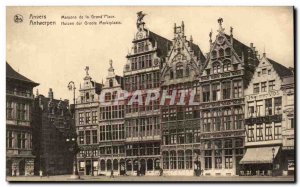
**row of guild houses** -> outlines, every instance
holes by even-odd
[[[86,75],[79,91],[80,95],[77,99],[75,107],[76,128],[80,150],[77,157],[80,174],[89,175],[109,175],[113,172],[117,175],[158,175],[161,169],[165,175],[200,175],[223,176],[236,175],[281,175],[294,174],[294,74],[293,69],[289,69],[267,57],[264,52],[261,58],[253,44],[246,45],[234,38],[232,26],[228,35],[222,25],[223,19],[218,19],[219,27],[215,40],[209,33],[209,51],[205,56],[198,45],[194,43],[192,36],[186,37],[184,22],[179,25],[174,24],[174,37],[171,41],[147,29],[143,20],[144,14],[139,12],[136,26],[137,30],[134,37],[131,50],[126,56],[127,60],[123,72],[123,77],[115,74],[112,61],[111,62],[105,82],[99,83],[93,81],[86,67]],[[185,104],[181,105],[171,104],[173,90],[176,102],[180,99],[176,94],[182,91],[195,93],[194,100],[200,104],[194,105]],[[146,94],[149,91],[169,94],[164,98],[165,104],[161,104],[161,98],[154,99],[147,103]],[[134,103],[129,104],[131,99],[136,96],[137,90],[142,98],[142,104]],[[129,97],[121,97],[118,93],[123,90],[127,91]]]

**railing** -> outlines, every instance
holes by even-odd
[[[6,90],[6,94],[18,96],[30,98],[33,98],[33,94],[32,94],[29,92],[18,91]]]
[[[280,115],[265,116],[261,117],[257,117],[253,118],[245,119],[245,124],[247,125],[251,124],[264,123],[279,122],[283,121],[282,120],[282,114],[278,114]]]
[[[205,76],[202,76],[201,79],[202,81],[206,81],[211,80],[223,78],[234,76],[242,75],[242,71],[244,70],[235,70],[237,71],[225,72],[217,74],[213,74]]]

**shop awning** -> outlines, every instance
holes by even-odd
[[[274,156],[275,158],[277,154],[280,147],[278,146],[270,146],[272,147],[267,147],[251,148],[247,148],[246,152],[243,158],[241,159],[240,164],[266,164],[270,163],[271,164],[273,160],[273,155],[272,151],[273,147],[275,149]]]

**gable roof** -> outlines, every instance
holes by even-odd
[[[169,40],[153,32],[149,31],[149,38],[151,38],[155,41],[157,42],[158,53],[159,51],[158,55],[161,55],[162,57],[166,57],[168,53],[169,49],[172,44],[173,43]]]
[[[293,72],[288,68],[278,63],[271,59],[267,58],[267,59],[271,64],[276,72],[277,72],[280,77],[281,78],[289,76],[293,76]]]
[[[6,62],[6,78],[13,79],[29,83],[35,86],[39,85],[39,84],[31,80],[17,72]]]
[[[190,42],[192,44],[191,47],[197,57],[198,59],[199,57],[200,62],[204,63],[206,60],[206,59],[199,46],[195,44]]]

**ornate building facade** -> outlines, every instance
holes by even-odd
[[[32,81],[27,78],[14,70],[7,62],[6,65],[6,175],[9,176],[34,175],[34,159],[35,157],[32,152],[32,107],[34,98],[33,93],[33,88],[39,85],[39,84]]]
[[[200,168],[198,161],[198,158],[200,160],[200,116],[199,105],[190,105],[189,101],[188,94],[192,92],[195,94],[194,99],[195,102],[200,102],[200,97],[199,82],[198,77],[200,74],[200,66],[205,63],[205,58],[198,45],[194,44],[191,36],[189,40],[186,38],[185,33],[184,22],[179,26],[174,25],[174,37],[171,48],[166,58],[166,62],[163,67],[161,73],[161,82],[160,86],[161,98],[166,94],[167,99],[160,101],[164,102],[161,106],[160,111],[161,115],[162,141],[161,149],[162,157],[162,167],[166,175],[193,175],[195,169]],[[185,102],[180,103],[180,95],[184,93]],[[175,96],[175,102],[171,103],[172,99],[168,96]]]
[[[80,151],[77,157],[78,161],[79,174],[91,175],[91,174],[95,175],[99,173],[99,152],[98,148],[99,144],[99,117],[100,113],[99,102],[99,97],[101,90],[102,85],[92,80],[92,79],[88,72],[90,67],[85,67],[86,75],[84,79],[83,85],[81,85],[79,90],[80,96],[77,98],[75,106],[75,115],[76,117],[75,122],[76,126],[76,130],[78,137],[78,144],[80,148]]]
[[[247,86],[258,63],[257,55],[252,43],[250,48],[233,37],[233,27],[230,28],[230,35],[226,35],[222,26],[223,18],[218,19],[219,25],[218,33],[214,42],[212,42],[212,32],[209,34],[210,38],[210,50],[208,54],[206,63],[202,71],[200,78],[201,99],[200,108],[200,114],[201,118],[200,123],[201,155],[201,161],[204,171],[203,175],[223,175],[223,176],[239,174],[240,166],[239,162],[244,154],[244,139],[245,135],[244,122],[244,90]]]
[[[276,175],[281,175],[284,166],[282,163],[285,159],[282,154],[283,140],[283,124],[284,120],[283,115],[283,95],[282,86],[284,77],[293,75],[289,69],[274,61],[266,57],[264,52],[263,56],[260,60],[260,62],[249,85],[245,91],[245,129],[246,133],[245,142],[246,152],[240,163],[244,165],[245,171],[258,175],[272,175],[272,171]],[[294,130],[290,128],[286,127],[284,131]],[[285,116],[286,120],[288,121],[289,116]]]
[[[101,95],[102,98],[100,104],[100,112],[99,135],[99,159],[100,173],[105,175],[109,175],[113,169],[114,174],[119,175],[125,175],[125,144],[124,146],[125,138],[124,113],[124,100],[120,99],[123,88],[123,77],[119,76],[115,74],[113,66],[112,61],[110,61],[110,67],[108,70],[108,74],[102,88]]]
[[[136,101],[129,105],[127,104],[125,110],[125,118],[126,138],[125,142],[126,146],[126,170],[128,174],[153,174],[158,171],[160,164],[160,154],[161,134],[159,108],[159,99],[155,99],[145,106],[145,104],[139,105]],[[127,56],[127,62],[124,68],[124,89],[130,93],[125,103],[131,102],[130,101],[132,97],[137,97],[137,95],[133,95],[133,91],[140,90],[145,103],[145,99],[147,90],[159,92],[160,80],[160,70],[167,54],[171,42],[145,28],[145,24],[143,21],[144,13],[138,12],[137,31],[132,42],[133,44],[131,52]]]
[[[39,175],[39,171],[43,171],[43,175],[55,175],[68,174],[72,172],[73,160],[73,154],[69,151],[69,147],[66,142],[67,134],[75,128],[71,127],[74,125],[69,107],[69,100],[54,99],[54,94],[51,88],[50,88],[48,93],[48,97],[46,97],[37,93],[34,100],[32,125],[33,129],[33,152],[35,156],[35,175]]]

